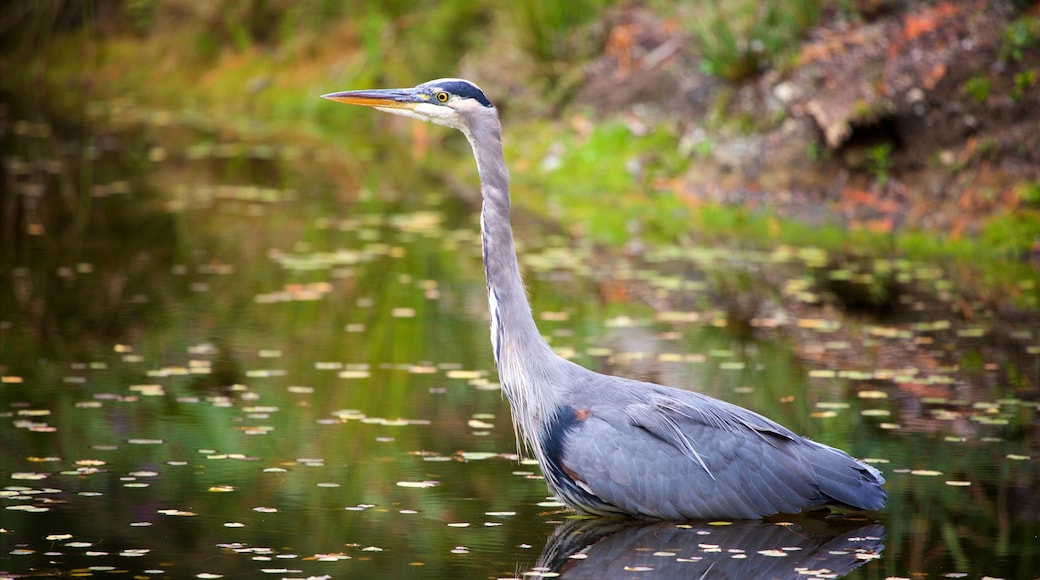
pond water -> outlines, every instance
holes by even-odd
[[[846,329],[812,298],[837,277],[816,249],[650,248],[636,256],[613,256],[522,215],[516,216],[521,259],[541,330],[558,351],[588,367],[707,392],[766,414],[793,429],[875,463],[888,477],[890,507],[878,513],[781,518],[776,521],[637,525],[572,518],[548,495],[537,465],[519,455],[491,359],[475,204],[434,185],[387,187],[378,176],[410,170],[388,164],[343,167],[308,147],[229,139],[195,119],[142,113],[131,123],[61,123],[3,109],[5,173],[0,282],[0,504],[0,576],[67,574],[109,577],[554,577],[969,577],[1032,578],[1040,576],[1040,439],[1036,391],[1040,361],[1040,329],[1009,326],[1002,318],[956,320],[936,265],[893,262],[911,313]],[[750,310],[744,329],[732,323],[735,311]],[[762,292],[759,277],[772,279],[779,295]],[[751,294],[754,308],[732,297]],[[923,345],[912,357],[901,346]]]

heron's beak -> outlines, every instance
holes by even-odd
[[[418,105],[428,101],[429,96],[413,89],[375,89],[371,90],[362,90],[338,92],[322,95],[323,98],[344,103],[384,109],[413,109]]]

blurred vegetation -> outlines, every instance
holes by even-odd
[[[1040,18],[1027,15],[1018,18],[1011,22],[1005,31],[1002,45],[1000,49],[1000,60],[1004,62],[1017,62],[1022,60],[1027,51],[1036,50],[1040,43]]]
[[[509,145],[507,155],[524,160],[513,174],[514,187],[530,208],[563,222],[573,213],[589,216],[580,224],[581,234],[619,246],[634,236],[662,240],[672,240],[682,236],[688,227],[689,210],[677,197],[659,190],[656,184],[682,172],[689,159],[679,154],[677,134],[664,128],[658,128],[634,137],[631,128],[617,120],[596,125],[587,125],[584,131],[560,133],[547,127],[527,135],[529,141],[524,145]],[[605,203],[614,204],[614,211],[601,211]],[[603,159],[614,160],[605,165]]]
[[[5,52],[29,56],[30,71],[44,63],[70,64],[71,51],[82,51],[84,39],[103,54],[80,53],[78,57],[133,62],[124,51],[143,51],[138,62],[151,64],[142,70],[126,70],[106,91],[131,90],[147,98],[152,91],[161,92],[157,102],[178,106],[205,98],[226,106],[231,87],[251,98],[263,92],[272,109],[289,118],[299,118],[299,108],[281,105],[283,83],[297,99],[301,86],[284,69],[297,68],[296,77],[341,79],[348,84],[406,84],[451,73],[472,52],[495,53],[512,48],[502,43],[515,42],[534,66],[530,77],[518,80],[550,87],[575,75],[582,65],[602,53],[616,0],[585,0],[563,3],[523,0],[507,6],[488,0],[449,0],[418,4],[403,1],[255,0],[230,4],[212,1],[166,0],[53,0],[46,2],[13,2],[0,9],[0,39]],[[770,66],[782,65],[794,55],[799,37],[820,18],[820,0],[789,0],[761,3],[745,0],[722,4],[700,0],[688,6],[655,5],[664,16],[685,23],[700,50],[704,71],[731,81],[741,81]],[[204,80],[207,94],[177,96],[170,88],[192,86],[192,81]],[[58,70],[45,75],[52,84],[56,78],[88,71]],[[501,22],[507,22],[517,38],[503,38]],[[326,70],[306,71],[320,63]],[[236,60],[236,66],[223,66],[226,60]],[[48,47],[47,54],[38,54],[39,47]]]
[[[599,19],[605,10],[615,4],[614,0],[576,0],[572,2],[546,2],[539,0],[520,0],[514,4],[522,46],[537,64],[539,71],[551,79],[557,79],[566,69],[596,56],[602,46],[604,34],[597,34],[585,29],[589,23]]]
[[[771,67],[787,69],[799,49],[799,41],[807,29],[816,24],[821,14],[821,0],[777,0],[765,2],[754,0],[735,0],[727,2],[717,2],[710,0],[697,0],[678,10],[684,12],[682,20],[692,34],[702,56],[701,67],[706,72],[734,82],[743,81]]]
[[[941,258],[965,246],[973,257],[980,249],[933,234],[934,244],[921,233],[822,233],[820,228],[780,222],[741,208],[698,203],[695,211],[678,195],[676,182],[699,156],[712,158],[718,136],[707,135],[690,150],[685,120],[645,118],[632,125],[619,119],[575,119],[571,99],[588,63],[605,53],[609,30],[625,5],[614,0],[555,3],[526,0],[504,5],[490,0],[446,0],[428,3],[368,0],[252,0],[230,4],[207,0],[53,0],[8,2],[0,10],[0,88],[81,119],[113,117],[136,111],[142,116],[172,114],[218,134],[226,132],[288,144],[317,141],[318,147],[342,151],[344,135],[351,135],[349,164],[373,154],[373,142],[409,127],[359,109],[329,106],[316,96],[332,90],[371,86],[408,86],[433,77],[463,75],[487,79],[509,127],[505,144],[519,204],[602,241],[620,245],[632,239],[673,240],[697,230],[698,235],[758,238],[760,223],[771,223],[765,244],[803,239],[840,251],[855,243],[882,252],[920,253],[923,247],[933,248]],[[806,0],[711,2],[699,0],[685,5],[651,1],[647,5],[690,37],[702,68],[726,85],[708,109],[714,118],[743,119],[731,113],[735,87],[768,69],[784,72],[794,65],[801,38],[828,12],[854,13],[859,3]],[[1005,92],[1019,100],[1040,82],[1036,69],[1024,69],[1007,88],[984,70],[959,85],[963,95],[983,105]],[[1040,23],[1031,13],[1010,22],[997,53],[1003,63],[1017,63],[1030,55],[1040,37]],[[999,255],[1023,255],[1038,234],[1034,217],[1012,213],[1006,219],[998,215],[988,229],[1015,228],[999,245]],[[417,162],[442,179],[445,165],[472,172],[472,163],[458,139],[448,148],[428,147]],[[896,176],[896,150],[884,143],[870,150],[866,170],[882,191]],[[1025,185],[1016,190],[1026,210],[1035,212],[1032,189]],[[619,204],[625,212],[600,212],[605,198]],[[422,137],[437,146],[444,136]],[[829,162],[825,150],[814,162]],[[988,233],[976,241],[988,245]],[[394,182],[393,174],[377,178]]]

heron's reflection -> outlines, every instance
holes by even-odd
[[[572,519],[560,524],[551,536],[533,573],[558,573],[564,578],[665,577],[700,577],[745,579],[764,578],[802,579],[814,576],[839,577],[879,556],[884,547],[885,529],[883,525],[864,518],[840,517],[803,517],[793,521],[781,522],[748,521],[728,523],[642,523],[623,520],[597,519]]]

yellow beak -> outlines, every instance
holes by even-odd
[[[378,108],[413,109],[416,105],[426,102],[429,96],[413,89],[374,89],[372,90],[361,90],[338,92],[321,95],[326,99],[349,104]]]

